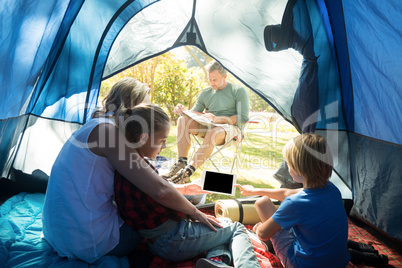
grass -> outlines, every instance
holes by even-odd
[[[245,131],[244,138],[242,145],[240,156],[240,165],[236,171],[236,167],[233,172],[239,175],[237,180],[239,184],[249,184],[259,188],[278,188],[280,185],[272,176],[279,167],[283,161],[282,150],[285,144],[292,138],[299,134],[289,123],[283,121],[267,123],[262,120],[259,124],[249,124]],[[177,159],[176,133],[176,126],[172,125],[170,133],[167,140],[167,148],[161,154],[162,156]],[[234,197],[233,196],[214,194],[208,194],[206,203],[213,203],[217,200],[222,199],[230,199],[243,197],[240,193],[239,189],[236,189],[236,193]],[[215,170],[208,160],[191,176],[192,180],[201,178],[202,169]],[[222,157],[215,157],[214,162],[219,164],[222,172],[230,172],[230,166],[222,162]],[[234,148],[229,148],[225,150],[225,156],[231,156],[234,152]],[[190,156],[192,151],[190,149]]]

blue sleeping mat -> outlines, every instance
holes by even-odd
[[[8,267],[12,268],[23,267],[60,267],[67,268],[72,267],[76,268],[97,267],[107,268],[116,267],[129,268],[129,261],[127,257],[120,258],[112,256],[105,256],[91,264],[78,260],[70,261],[66,258],[60,258],[57,254],[42,236],[42,209],[45,195],[41,193],[21,193],[12,197],[0,206],[0,267]]]

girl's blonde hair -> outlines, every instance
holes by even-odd
[[[333,158],[326,140],[318,134],[306,133],[307,134],[302,134],[289,141],[285,146],[283,150],[283,155],[289,166],[295,173],[305,179],[305,187],[314,188],[322,188],[327,184],[332,173],[333,163]]]
[[[159,106],[155,104],[147,104],[143,103],[138,105],[133,108],[125,109],[120,112],[119,121],[119,129],[124,128],[126,138],[128,142],[135,143],[139,141],[141,134],[146,133],[151,135],[164,129],[170,127],[170,121],[169,117],[165,111]]]
[[[96,111],[93,115],[93,117],[106,116],[107,113],[116,115],[120,113],[121,110],[134,107],[139,104],[143,102],[147,95],[149,94],[150,90],[148,86],[133,78],[129,77],[126,77],[121,79],[115,83],[107,94],[102,101],[103,109],[102,111]]]

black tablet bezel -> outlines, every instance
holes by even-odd
[[[203,190],[208,192],[221,194],[234,196],[236,191],[235,186],[237,179],[237,174],[225,173],[214,171],[204,170],[202,174],[201,181],[201,186]],[[210,176],[206,176],[210,174],[210,173],[214,173],[214,175],[219,174],[217,175],[221,174],[227,176],[231,176],[232,179],[231,180],[232,185],[231,186],[231,191],[230,193],[226,192],[222,192],[218,190],[205,189],[205,185],[208,179],[210,179]]]

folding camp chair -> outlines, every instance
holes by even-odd
[[[210,162],[215,169],[219,172],[223,170],[222,166],[230,167],[229,173],[232,173],[235,166],[236,165],[237,172],[239,172],[241,148],[245,137],[245,131],[249,126],[249,124],[255,124],[260,123],[257,121],[247,121],[243,126],[240,131],[239,135],[235,136],[232,140],[223,145],[215,146],[214,150],[209,158],[204,162]],[[195,153],[201,146],[202,142],[201,138],[191,133],[192,146],[193,150],[191,155],[189,159],[189,163],[193,158]],[[220,160],[221,165],[217,165],[215,157],[217,155],[221,157],[219,159],[223,161],[223,164]],[[225,149],[229,149],[231,147],[233,148],[233,152],[229,153],[225,155],[224,153]]]

